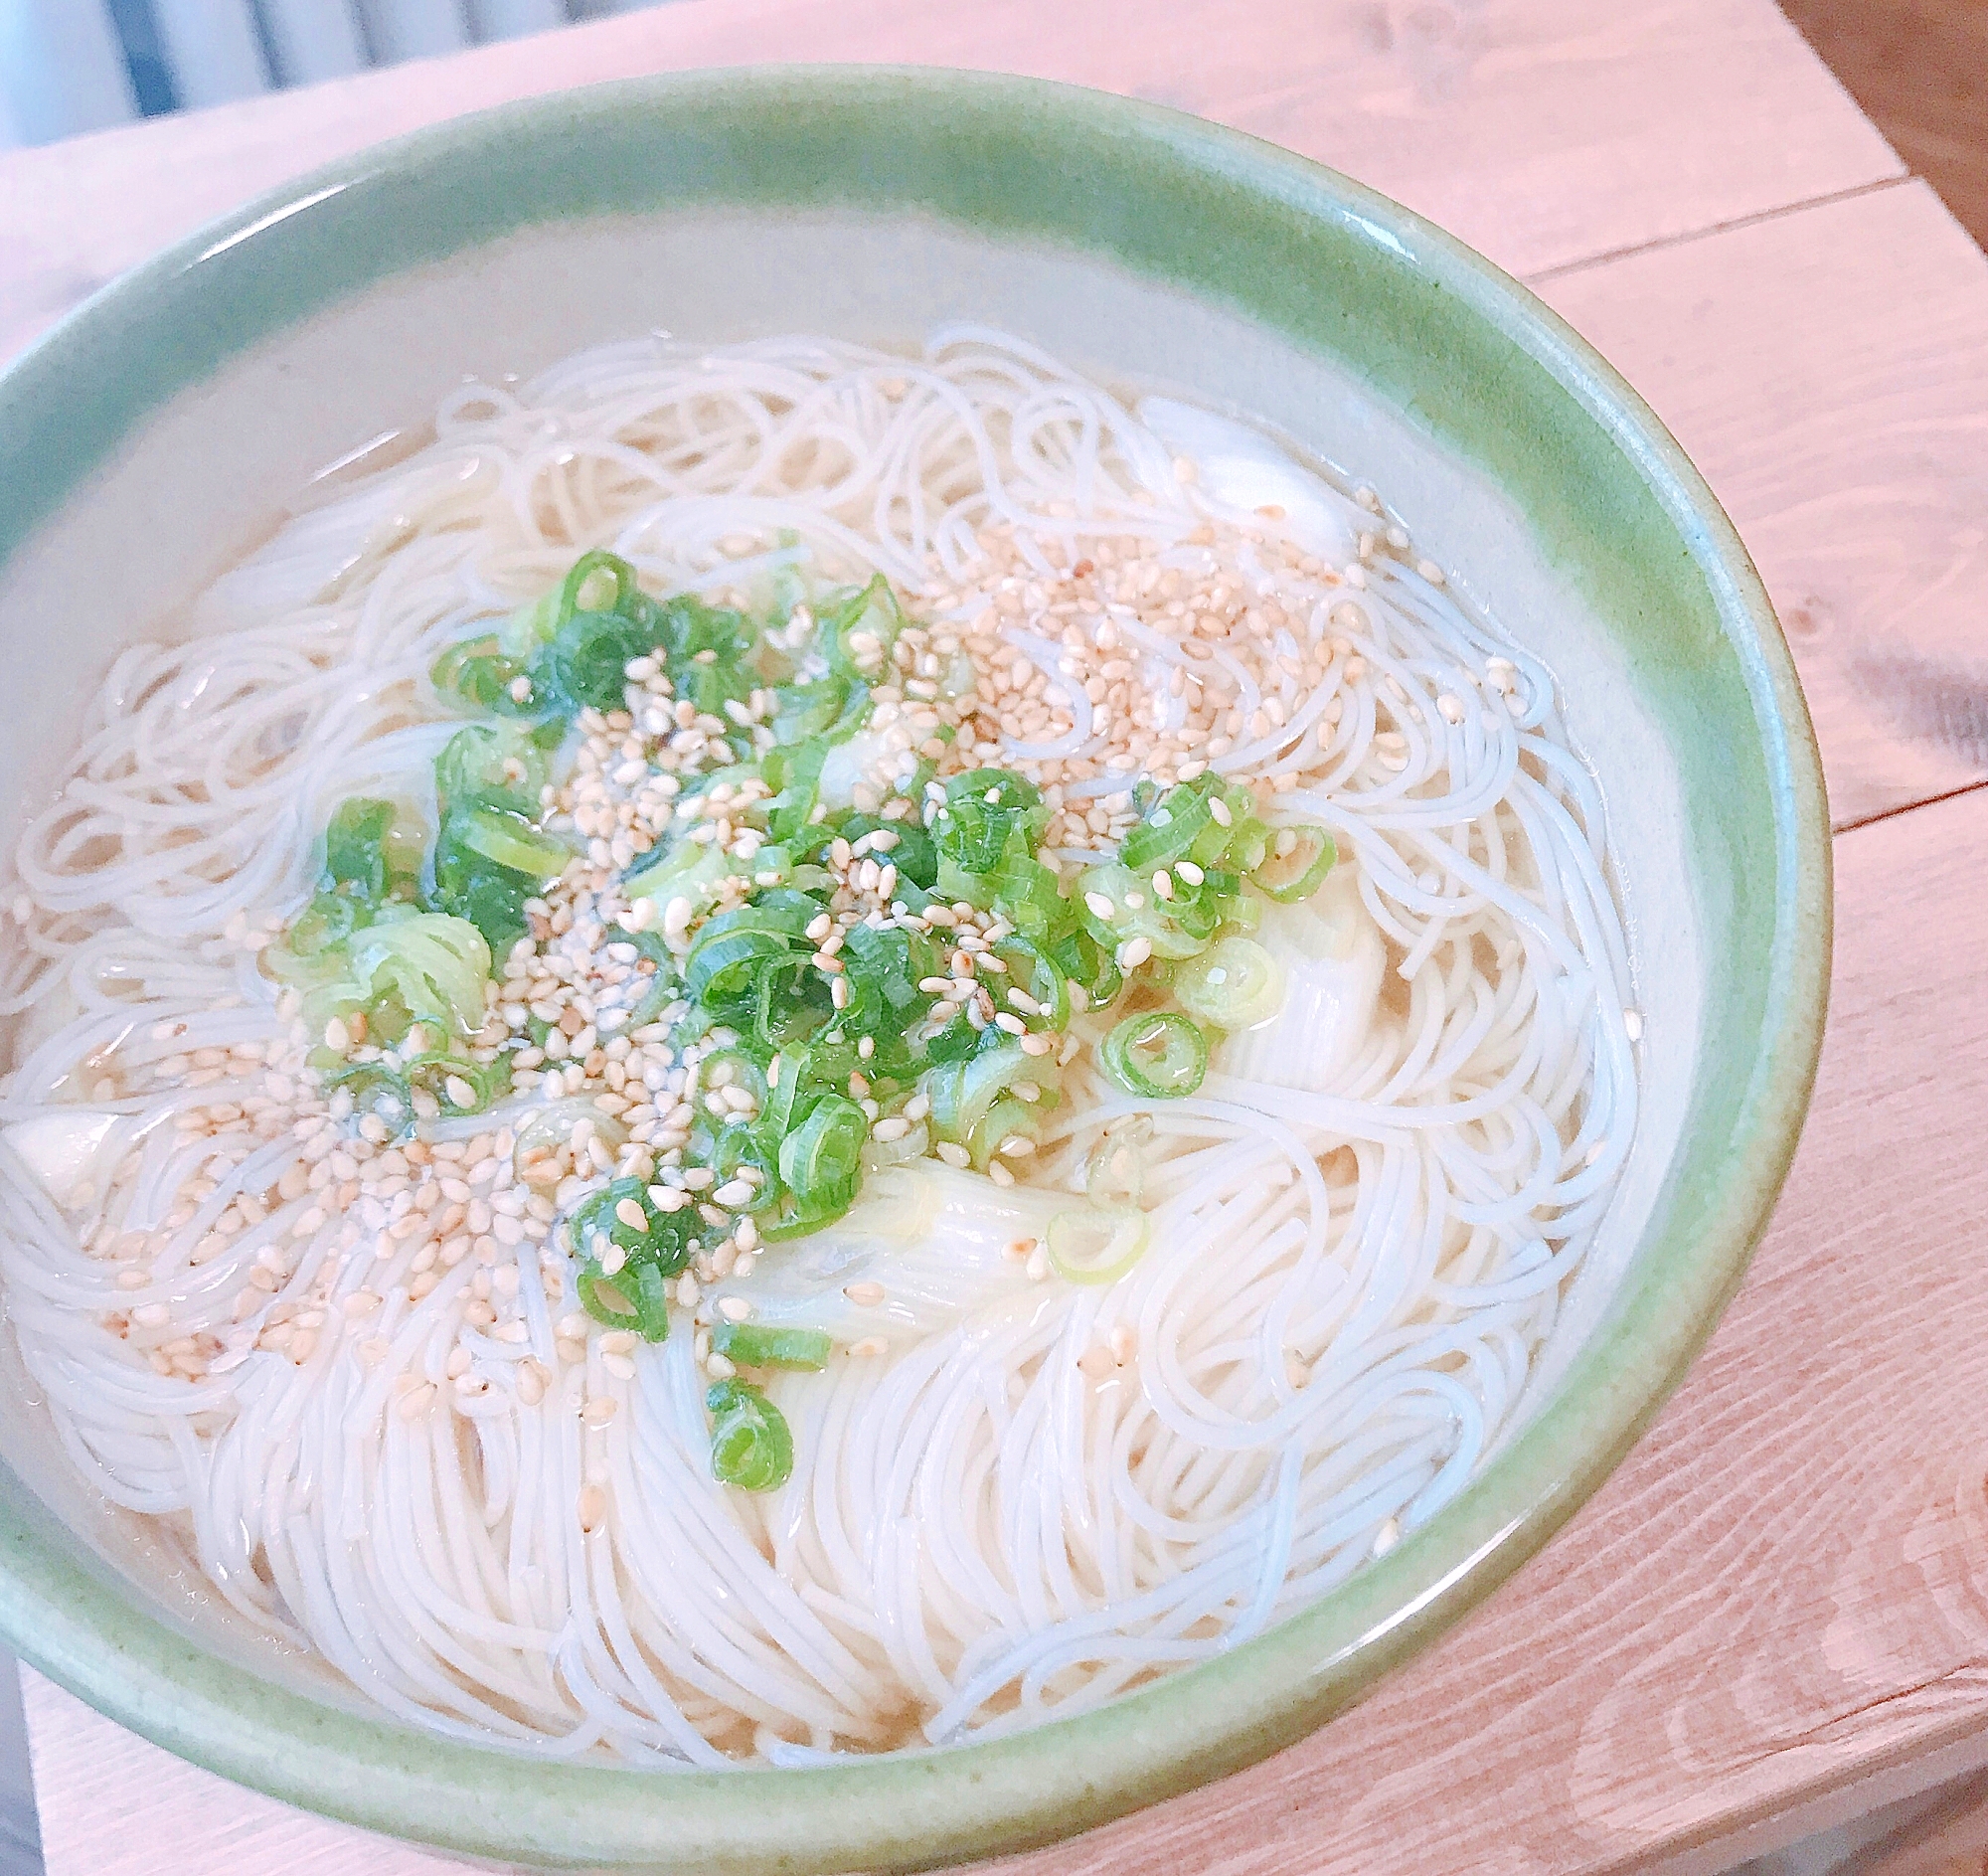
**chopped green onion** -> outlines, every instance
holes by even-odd
[[[634,1300],[638,1332],[653,1344],[667,1339],[670,1324],[664,1271],[658,1263],[645,1263],[633,1270]]]
[[[992,1030],[975,1035],[976,1051],[970,1056],[941,1062],[926,1073],[922,1086],[929,1104],[929,1115],[936,1137],[965,1146],[975,1166],[984,1171],[1003,1141],[1016,1133],[1033,1140],[1043,1125],[1037,1108],[1055,1105],[1055,1073],[1045,1058],[1028,1055],[1014,1039]],[[1014,1091],[1026,1084],[1038,1090],[1037,1102],[1031,1104]],[[980,1040],[988,1034],[999,1038],[992,1044]]]
[[[801,1214],[815,1224],[840,1214],[854,1201],[861,1168],[861,1149],[868,1135],[868,1120],[861,1108],[845,1097],[830,1094],[822,1097],[793,1131],[781,1141],[778,1154],[779,1177],[792,1195]]]
[[[390,853],[390,840],[397,816],[395,804],[389,800],[355,797],[340,803],[326,830],[325,884],[330,891],[341,889],[369,904],[376,904],[386,897],[395,874]]]
[[[442,652],[430,669],[430,682],[441,697],[481,712],[500,715],[539,714],[531,697],[521,701],[512,694],[517,680],[526,676],[526,666],[504,653],[496,636],[486,635],[457,643]]]
[[[298,973],[288,967],[291,962],[308,963],[339,949],[365,920],[367,909],[350,896],[321,891],[291,925],[280,945],[273,947],[266,960],[279,976],[292,977]]]
[[[1098,1051],[1100,1064],[1112,1081],[1129,1094],[1142,1099],[1174,1098],[1192,1094],[1201,1085],[1207,1069],[1208,1053],[1205,1037],[1187,1017],[1171,1012],[1148,1012],[1127,1017],[1108,1033]]]
[[[1045,1235],[1045,1246],[1053,1267],[1069,1280],[1086,1284],[1107,1284],[1122,1277],[1135,1265],[1146,1249],[1149,1233],[1147,1214],[1132,1205],[1073,1208],[1051,1217]]]
[[[1115,954],[1125,943],[1143,938],[1155,957],[1171,961],[1195,955],[1215,935],[1236,906],[1233,884],[1211,873],[1200,887],[1179,887],[1171,900],[1160,895],[1149,877],[1133,873],[1129,868],[1114,863],[1090,867],[1081,877],[1080,917],[1092,939]],[[1108,903],[1109,913],[1097,908]]]
[[[430,901],[435,909],[467,921],[481,932],[493,957],[504,956],[527,929],[526,901],[539,889],[532,880],[507,869],[493,868],[489,870],[471,870],[445,891],[439,884]]]
[[[994,947],[994,955],[1008,966],[1006,985],[1022,991],[1038,1007],[1029,1020],[1032,1027],[1061,1030],[1068,1026],[1070,1015],[1068,976],[1048,954],[1023,938],[1005,939]]]
[[[449,816],[449,832],[460,847],[539,885],[557,878],[573,855],[570,848],[540,830],[515,810],[485,805],[456,810]]]
[[[444,809],[457,805],[497,807],[536,816],[548,771],[546,754],[529,730],[512,723],[469,725],[453,737],[435,760],[436,794]]]
[[[1336,861],[1336,847],[1330,835],[1318,827],[1278,829],[1264,858],[1249,872],[1251,882],[1278,903],[1295,903],[1308,899],[1320,886]],[[1296,837],[1286,851],[1279,852],[1288,834]]]
[[[623,708],[626,685],[625,665],[649,651],[654,641],[638,624],[616,612],[581,611],[571,616],[532,662],[530,673],[535,691],[574,714],[588,707],[602,712]]]
[[[1034,864],[1034,838],[1047,816],[1039,792],[1032,783],[1010,770],[982,768],[951,777],[946,784],[946,799],[932,822],[932,837],[942,862],[949,861],[964,884],[996,871],[1013,840],[1022,849],[1015,858]],[[941,867],[938,890],[945,892],[947,875]]]
[[[821,636],[826,639],[826,651],[839,668],[854,675],[879,671],[885,664],[906,621],[887,580],[880,574],[835,610],[821,615]],[[859,632],[867,633],[871,643],[859,649],[851,642]]]
[[[784,1484],[792,1473],[793,1453],[791,1434],[783,1416],[759,1389],[734,1379],[716,1383],[707,1392],[706,1405],[715,1418],[712,1433],[712,1470],[718,1481],[751,1491],[773,1490]]]
[[[776,1327],[721,1320],[711,1326],[711,1347],[741,1366],[813,1371],[825,1367],[832,1348],[831,1336],[822,1331],[808,1328]]]
[[[626,1253],[628,1264],[654,1268],[663,1277],[677,1276],[690,1261],[689,1238],[695,1227],[696,1213],[688,1207],[665,1213],[655,1206],[641,1180],[620,1177],[584,1199],[574,1214],[571,1229],[576,1251],[589,1257],[594,1255],[594,1239],[603,1237]],[[641,1216],[641,1225],[630,1222],[629,1212]]]
[[[1284,968],[1270,951],[1254,939],[1238,936],[1223,937],[1201,954],[1179,966],[1173,984],[1175,999],[1191,1014],[1230,1032],[1250,1028],[1274,1016],[1282,1006],[1285,988]]]
[[[418,1057],[406,1068],[410,1088],[418,1088],[434,1099],[445,1112],[457,1116],[484,1111],[499,1093],[508,1092],[509,1078],[505,1072],[442,1051]],[[470,1099],[465,1102],[459,1097],[467,1089]]]
[[[403,918],[375,923],[356,934],[349,943],[351,976],[363,995],[376,1001],[392,992],[412,1020],[436,1020],[457,1037],[480,1031],[485,1019],[484,985],[489,977],[490,953],[484,938],[474,926],[461,919],[435,913],[410,913]]]
[[[586,1259],[577,1279],[577,1289],[583,1308],[595,1320],[610,1328],[633,1329],[638,1325],[635,1306],[615,1284],[603,1275],[596,1260]]]
[[[623,878],[623,890],[630,900],[647,896],[665,907],[673,898],[684,897],[699,914],[710,905],[721,883],[738,871],[732,856],[712,844],[682,841],[656,848]]]
[[[1203,830],[1213,823],[1207,790],[1190,783],[1175,788],[1137,824],[1129,830],[1120,847],[1120,860],[1132,872],[1148,874],[1189,855]]]

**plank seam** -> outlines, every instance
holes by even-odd
[[[1677,249],[1731,233],[1776,222],[1791,216],[1887,192],[1922,180],[1909,171],[1902,170],[1898,174],[1819,196],[1739,217],[1680,234],[1659,237],[1518,276],[1530,288],[1638,256]]]
[[[1871,813],[1833,825],[1832,833],[1837,836],[1892,820],[1920,809],[1942,804],[1988,788],[1988,777],[1982,777],[1934,794],[1881,808]]]

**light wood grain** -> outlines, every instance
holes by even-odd
[[[20,1673],[30,1732],[47,1876],[462,1876],[463,1865],[402,1843],[308,1815],[171,1756],[108,1722],[25,1665]]]
[[[1755,1855],[1794,1835],[1805,1798],[1923,1762],[1948,1773],[1988,1763],[1988,1304],[1977,1233],[1988,1199],[1988,1015],[1976,923],[1988,861],[1988,791],[1839,836],[1840,933],[1831,1024],[1815,1106],[1787,1194],[1743,1291],[1656,1430],[1563,1535],[1484,1610],[1352,1713],[1265,1766],[1054,1850],[998,1865],[1003,1876],[1098,1876],[1185,1870],[1217,1876],[1596,1876],[1658,1858],[1677,1870],[1721,1867],[1720,1859],[1674,1861],[1700,1844],[1733,1843]],[[52,1689],[30,1683],[29,1711],[53,1876],[251,1876],[280,1867],[428,1876],[433,1864],[292,1813],[177,1765]]]
[[[1767,0],[1172,0],[1163,11],[1044,0],[975,7],[893,0],[683,0],[680,5],[0,158],[0,357],[14,350],[89,290],[171,239],[315,164],[399,132],[505,99],[637,73],[785,60],[917,63],[1015,71],[1177,104],[1331,162],[1429,215],[1516,271],[1537,270],[1745,218],[1903,173],[1896,157]]]
[[[1988,639],[1981,626],[1988,586],[1988,260],[1923,183],[1911,183],[1542,281],[1538,289],[1620,369],[1669,425],[1728,508],[1765,578],[1793,647],[1820,736],[1833,815],[1841,826],[1988,778]]]

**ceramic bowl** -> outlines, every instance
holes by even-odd
[[[1113,380],[1167,384],[1250,413],[1386,490],[1424,545],[1562,678],[1573,729],[1607,796],[1645,1027],[1640,1134],[1601,1244],[1569,1296],[1517,1425],[1448,1507],[1330,1596],[1222,1657],[1080,1716],[988,1744],[804,1770],[673,1774],[540,1762],[410,1731],[298,1660],[257,1645],[76,1483],[20,1376],[0,1406],[0,1636],[104,1714],[230,1778],[323,1812],[469,1855],[550,1865],[700,1873],[911,1868],[1047,1842],[1248,1765],[1329,1719],[1466,1612],[1538,1549],[1615,1464],[1673,1387],[1738,1281],[1789,1163],[1816,1060],[1827,976],[1830,849],[1817,756],[1786,647],[1746,554],[1704,483],[1634,392],[1527,291],[1432,226],[1338,175],[1266,145],[1155,107],[1035,83],[923,71],[771,69],[620,84],[469,117],[338,164],[247,208],[112,284],[0,377],[0,771],[11,816],[58,772],[84,685],[269,525],[272,500],[354,446],[426,411],[465,373],[527,372],[589,343],[655,328],[716,339],[804,328],[907,344],[950,318],[1006,327]]]

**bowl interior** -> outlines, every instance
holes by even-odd
[[[936,75],[770,75],[628,85],[492,113],[303,184],[113,288],[0,384],[0,635],[18,680],[0,698],[0,826],[49,788],[75,742],[81,700],[122,645],[170,621],[325,463],[420,418],[464,376],[524,375],[587,344],[659,329],[695,342],[802,330],[910,347],[935,325],[968,320],[1026,337],[1114,384],[1169,387],[1267,421],[1297,445],[1374,483],[1491,618],[1558,672],[1574,738],[1601,780],[1646,1034],[1640,1131],[1608,1222],[1543,1354],[1520,1420],[1462,1498],[1345,1589],[1260,1640],[1092,1715],[990,1746],[831,1771],[669,1776],[540,1765],[421,1738],[375,1716],[315,1664],[251,1637],[201,1585],[164,1575],[136,1524],[95,1504],[74,1478],[17,1365],[0,1398],[0,1628],[23,1652],[117,1717],[232,1776],[363,1822],[491,1856],[685,1869],[906,1865],[1047,1839],[1258,1757],[1340,1706],[1518,1564],[1607,1470],[1674,1380],[1732,1287],[1785,1166],[1813,1063],[1826,951],[1826,836],[1807,726],[1769,610],[1724,518],[1642,407],[1518,288],[1413,218],[1305,163],[1166,114],[1050,87]],[[36,447],[44,467],[31,487],[15,471]]]

